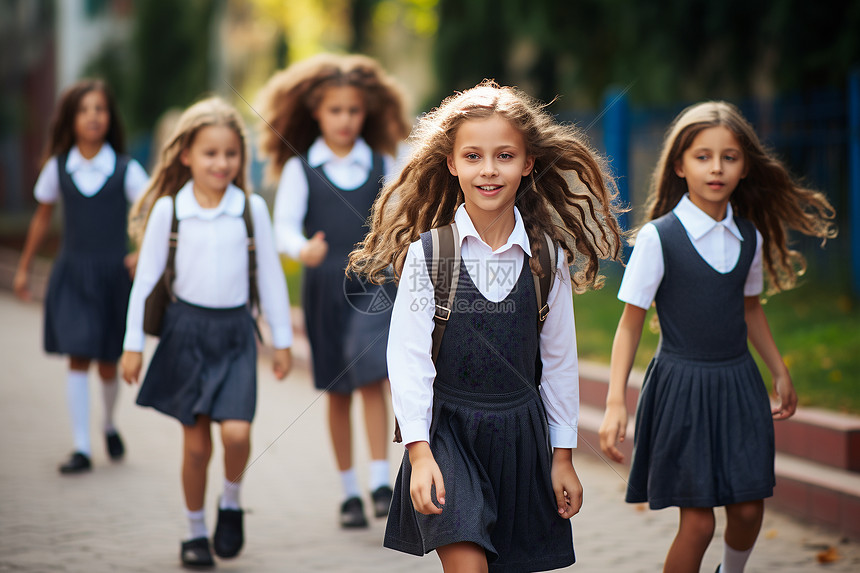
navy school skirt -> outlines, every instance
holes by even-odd
[[[116,362],[121,355],[128,301],[132,282],[121,258],[100,256],[84,256],[61,253],[52,268],[45,300],[44,329],[44,350],[49,353],[55,353],[107,362]]]
[[[161,338],[149,366],[137,398],[138,405],[151,407],[178,420],[184,425],[194,425],[197,415],[206,415],[216,421],[231,420],[252,421],[255,412],[257,388],[256,380],[257,352],[253,320],[246,306],[224,309],[203,308],[177,299],[166,311]]]
[[[446,503],[440,515],[423,515],[414,510],[410,494],[411,465],[406,451],[395,485],[395,490],[384,539],[385,547],[420,556],[448,544],[465,541],[475,543],[485,550],[491,572],[512,572],[541,571],[565,567],[575,562],[570,520],[559,517],[551,480],[551,457],[545,413],[539,394],[531,387],[504,394],[479,394],[443,386],[436,382],[430,436],[431,450],[443,476],[446,490]]]

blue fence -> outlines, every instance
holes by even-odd
[[[847,290],[853,287],[854,294],[860,297],[860,231],[860,179],[860,72],[850,77],[848,90],[830,89],[783,95],[765,100],[750,100],[735,102],[755,128],[761,140],[808,186],[824,192],[836,209],[839,236],[820,249],[820,241],[799,235],[792,236],[793,245],[804,253],[814,276],[836,284]],[[617,90],[608,90],[602,112],[586,111],[563,115],[560,119],[574,122],[587,131],[592,143],[608,155],[615,175],[619,177],[619,189],[631,208],[627,224],[635,227],[642,223],[651,174],[657,161],[665,132],[672,120],[689,102],[671,106],[642,108],[630,107]],[[855,158],[852,172],[852,152]]]

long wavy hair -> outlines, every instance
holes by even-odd
[[[242,118],[234,107],[219,97],[210,97],[194,104],[185,110],[178,119],[172,133],[161,150],[159,159],[146,190],[133,205],[129,217],[129,234],[139,246],[152,208],[156,201],[162,196],[173,196],[192,178],[190,168],[182,163],[180,157],[183,151],[190,148],[201,129],[210,126],[225,126],[235,131],[240,140],[241,159],[240,168],[232,183],[247,194],[251,192],[247,175],[247,160],[248,154],[246,128]]]
[[[110,144],[117,153],[125,153],[125,143],[124,132],[116,101],[111,90],[103,80],[97,79],[82,79],[65,89],[60,97],[53,116],[50,128],[50,136],[43,153],[42,162],[46,162],[51,157],[69,152],[76,143],[75,132],[75,121],[81,101],[87,94],[93,91],[101,91],[104,95],[108,106],[109,118],[109,125],[105,141]]]
[[[751,221],[763,236],[764,265],[772,293],[792,288],[796,283],[797,277],[805,271],[805,260],[802,254],[789,247],[789,229],[808,235],[822,238],[823,242],[836,236],[837,230],[833,220],[835,215],[833,207],[822,193],[805,187],[791,176],[786,166],[762,145],[753,128],[736,107],[724,101],[711,101],[692,105],[681,112],[668,129],[659,159],[652,177],[647,210],[647,220],[653,220],[671,211],[688,191],[686,181],[676,174],[675,168],[700,131],[722,125],[734,134],[743,152],[748,175],[739,182],[730,199],[734,214]]]
[[[328,88],[347,86],[358,88],[364,95],[366,114],[361,135],[373,150],[395,156],[398,144],[409,135],[410,125],[405,116],[405,96],[397,82],[387,74],[376,60],[363,55],[320,54],[294,64],[272,76],[259,94],[258,107],[263,123],[259,137],[260,154],[269,158],[267,177],[270,181],[277,179],[286,161],[292,156],[305,154],[320,133],[319,125],[313,115]]]
[[[419,120],[410,138],[412,152],[396,180],[387,182],[373,207],[369,234],[350,255],[349,269],[365,276],[372,282],[383,282],[388,266],[393,265],[396,277],[400,277],[408,247],[422,232],[451,223],[457,208],[465,199],[457,178],[448,170],[447,159],[451,154],[458,129],[466,122],[499,115],[523,135],[527,154],[536,158],[532,174],[523,178],[516,195],[515,206],[519,209],[530,241],[532,270],[542,276],[537,254],[544,248],[543,234],[547,233],[564,250],[569,262],[577,268],[572,274],[574,287],[580,292],[588,287],[600,288],[603,279],[598,273],[599,259],[619,259],[621,232],[616,218],[619,208],[614,202],[617,190],[604,161],[587,143],[583,135],[573,126],[556,122],[541,103],[516,88],[500,86],[492,80],[486,80],[475,87],[447,98],[440,105]]]

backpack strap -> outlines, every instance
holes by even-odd
[[[556,263],[556,248],[550,236],[545,233],[544,235],[546,244],[542,246],[538,254],[540,266],[543,276],[539,276],[533,273],[538,312],[538,320],[537,325],[539,335],[542,330],[543,325],[549,313],[548,297],[555,277]]]
[[[162,278],[171,301],[175,302],[176,298],[172,290],[172,286],[175,276],[175,255],[178,242],[178,220],[176,212],[175,199],[175,195],[173,198],[173,211],[171,227],[168,244],[169,244],[168,256]]]
[[[257,273],[256,250],[254,228],[250,205],[250,196],[246,195],[245,205],[243,211],[243,218],[245,223],[248,240],[248,262],[249,284],[249,306],[252,312],[259,309],[259,293],[257,283]]]
[[[430,276],[434,289],[434,328],[432,336],[433,341],[431,354],[434,365],[437,358],[446,326],[451,314],[456,293],[460,269],[460,242],[456,224],[452,224],[431,230],[432,256],[430,268]]]

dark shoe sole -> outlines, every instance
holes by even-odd
[[[209,545],[208,539],[200,537],[187,541],[181,543],[180,559],[183,567],[196,570],[213,568],[215,564]]]
[[[92,468],[91,462],[88,456],[80,452],[74,452],[66,463],[59,466],[59,472],[64,475],[70,475],[82,473],[90,471]]]
[[[371,492],[374,510],[374,514],[376,518],[382,518],[388,516],[390,509],[391,502],[393,497],[393,492],[389,486],[383,486]]]
[[[123,442],[118,433],[115,432],[106,434],[106,446],[107,452],[111,460],[117,461],[124,457],[125,450]]]
[[[352,529],[365,528],[369,526],[363,510],[363,505],[361,499],[356,496],[345,501],[341,506],[340,521],[341,528]]]

